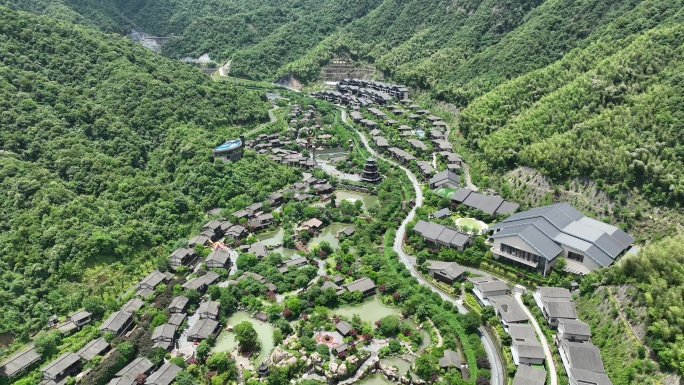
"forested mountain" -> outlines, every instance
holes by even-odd
[[[0,0],[0,6],[5,6],[15,10],[21,10],[32,13],[52,17],[60,20],[83,25],[93,29],[122,34],[126,34],[130,32],[130,23],[121,14],[114,4],[109,1],[73,0]]]
[[[636,256],[626,258],[619,264],[608,270],[604,270],[590,276],[583,283],[585,296],[591,296],[592,289],[599,284],[626,289],[621,305],[626,317],[631,324],[646,325],[645,340],[657,357],[660,364],[666,368],[680,374],[684,373],[684,320],[684,236],[680,235],[648,245]]]
[[[0,331],[23,337],[43,326],[49,314],[80,308],[83,297],[98,293],[110,299],[108,290],[92,294],[92,288],[112,284],[111,293],[120,293],[128,277],[135,277],[140,263],[156,264],[156,257],[169,255],[166,247],[196,231],[207,209],[242,202],[262,199],[266,192],[297,179],[292,168],[280,167],[265,159],[250,157],[234,164],[213,163],[210,149],[236,133],[232,125],[266,120],[266,105],[257,95],[214,82],[193,67],[164,58],[117,35],[107,35],[69,24],[0,7],[0,178]]]
[[[352,2],[301,0],[275,4],[269,1],[220,0],[179,0],[170,2],[117,0],[87,6],[76,0],[61,0],[66,8],[97,15],[109,15],[113,22],[125,20],[155,35],[181,34],[183,38],[164,45],[163,54],[174,57],[209,53],[215,61],[232,60],[232,76],[273,80],[288,73],[307,83],[319,79],[321,67],[337,55],[348,55],[360,63],[372,63],[390,79],[429,90],[433,96],[463,108],[459,128],[475,160],[500,173],[525,165],[539,170],[559,184],[581,175],[592,178],[615,199],[635,188],[652,203],[678,206],[684,199],[684,184],[681,173],[683,154],[682,141],[680,44],[675,38],[684,19],[682,0],[600,0],[533,0],[517,1],[497,0],[435,1],[357,0]]]
[[[157,35],[175,34],[184,37],[163,46],[164,55],[178,58],[186,55],[197,56],[207,53],[215,60],[222,61],[232,59],[231,75],[253,79],[273,79],[284,65],[297,59],[341,27],[363,16],[379,4],[381,0],[351,0],[342,2],[337,0],[292,0],[276,2],[264,0],[188,0],[164,1],[114,0],[115,4],[128,19],[147,32]]]

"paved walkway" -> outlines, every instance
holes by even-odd
[[[320,160],[316,160],[318,166],[324,171],[328,174],[337,178],[352,181],[357,182],[361,181],[361,176],[357,174],[344,173],[340,171],[334,166],[325,161]]]
[[[393,249],[398,255],[400,260],[407,268],[413,277],[417,279],[419,283],[429,288],[434,292],[438,294],[445,300],[450,302],[456,306],[461,313],[467,313],[461,302],[455,299],[447,294],[417,273],[408,256],[403,251],[402,246],[404,235],[406,231],[406,225],[415,218],[416,209],[423,205],[423,196],[421,186],[414,174],[406,168],[393,161],[381,156],[371,148],[363,134],[357,130],[355,130],[361,141],[369,153],[390,163],[403,170],[413,185],[416,195],[416,204],[401,224],[396,233]],[[505,385],[504,370],[501,358],[491,339],[483,327],[480,327],[481,340],[485,349],[491,368],[491,381],[492,385]],[[347,120],[346,111],[342,109],[342,121],[353,129],[353,127]]]
[[[436,347],[438,348],[442,346],[443,344],[443,339],[440,332],[436,327],[433,322],[430,318],[427,318],[427,320],[431,325],[435,331],[438,339]]]
[[[260,130],[267,125],[276,121],[275,114],[274,116],[273,112],[280,107],[276,106],[275,106],[274,107],[268,110],[269,122],[262,124],[251,130],[245,133],[244,136],[246,138],[252,135]]]
[[[523,302],[521,297],[521,293],[517,292],[514,292],[514,296],[517,301],[527,315],[536,332],[538,337],[540,340],[544,350],[545,358],[550,374],[550,385],[557,385],[557,374],[554,360],[546,337],[536,319],[534,316]]]
[[[363,363],[355,373],[354,376],[347,379],[343,381],[339,382],[339,385],[346,385],[351,384],[357,382],[365,371],[368,366],[373,365],[378,361],[377,353],[373,352],[369,358]]]
[[[466,163],[463,163],[463,170],[467,188],[468,188],[474,191],[478,191],[480,189],[475,185],[473,184],[471,178],[468,166]]]

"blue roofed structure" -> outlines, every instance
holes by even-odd
[[[220,159],[225,162],[230,161],[236,161],[242,158],[244,147],[244,140],[241,138],[237,139],[229,140],[221,145],[212,150],[212,156],[216,159]]]

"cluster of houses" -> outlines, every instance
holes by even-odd
[[[169,264],[172,269],[176,270],[182,266],[190,268],[194,267],[200,260],[200,256],[195,252],[195,246],[209,246],[223,239],[240,239],[248,234],[248,229],[243,226],[238,224],[234,224],[229,221],[223,221],[213,220],[205,224],[200,234],[189,239],[186,246],[178,249],[171,253],[169,257]],[[212,251],[205,261],[207,268],[222,268],[229,269],[232,263],[229,257],[228,251],[219,247]]]
[[[479,303],[483,306],[492,306],[504,329],[511,336],[511,355],[514,363],[518,368],[513,381],[513,385],[544,385],[546,381],[546,371],[542,368],[545,361],[544,349],[538,339],[533,326],[529,324],[529,317],[517,300],[510,295],[510,288],[506,282],[491,277],[471,277],[467,280],[473,284],[473,293]]]
[[[606,373],[603,364],[599,348],[590,341],[592,335],[590,326],[578,319],[574,303],[569,290],[564,288],[548,287],[539,287],[533,296],[537,305],[542,311],[543,316],[550,328],[557,329],[555,341],[568,377],[570,385],[582,385],[586,384],[601,385],[613,385]]]
[[[482,194],[465,187],[461,187],[454,192],[450,197],[450,199],[454,205],[463,205],[469,208],[479,210],[493,217],[500,215],[510,215],[518,211],[519,205],[516,203],[508,201],[496,195],[492,195]]]
[[[463,168],[464,164],[460,155],[454,152],[451,143],[446,139],[444,130],[447,125],[438,117],[433,115],[427,110],[419,110],[409,114],[398,105],[386,107],[397,116],[405,115],[409,118],[417,120],[425,119],[433,126],[428,135],[435,151],[444,159],[447,169],[456,178],[450,178],[451,188],[459,188],[460,180],[456,172]],[[382,134],[377,122],[364,118],[361,112],[354,105],[350,114],[351,119],[368,130],[375,146],[379,152],[385,152],[392,158],[401,164],[406,165],[415,162],[421,175],[426,179],[431,179],[435,172],[433,164],[428,161],[419,160],[412,154],[401,148],[391,146],[390,142]],[[413,137],[417,131],[406,125],[398,125],[399,137],[406,137],[406,147],[412,149],[415,153],[428,155],[429,147],[422,141]],[[389,117],[382,111],[371,106],[367,111],[379,119],[383,120],[385,126],[397,126],[399,122]],[[416,105],[410,105],[409,109],[421,108]]]
[[[321,286],[321,290],[325,290],[331,288],[335,290],[337,295],[343,294],[346,292],[354,293],[355,292],[360,292],[364,297],[375,294],[376,290],[376,286],[370,278],[366,277],[361,278],[349,283],[344,284],[344,277],[337,275],[326,281]]]
[[[442,246],[455,249],[462,252],[465,248],[473,243],[473,239],[469,234],[461,232],[446,226],[437,223],[420,220],[415,224],[413,231],[422,237],[428,245],[437,248],[442,247]]]
[[[304,127],[308,125],[314,120],[316,113],[315,107],[310,104],[305,112],[300,104],[295,104],[292,109],[290,113],[289,125],[295,127]],[[313,126],[316,128],[320,128],[320,126]]]
[[[564,288],[550,287],[539,287],[533,295],[536,303],[549,327],[556,330],[555,341],[568,376],[570,385],[613,385],[604,370],[599,348],[590,342],[591,332],[589,325],[577,319],[577,312],[569,290]],[[513,385],[544,385],[546,381],[546,373],[541,367],[544,363],[545,357],[543,348],[537,339],[534,328],[528,323],[529,319],[523,308],[510,294],[510,288],[506,282],[493,278],[485,277],[467,278],[473,285],[473,294],[482,306],[493,306],[496,314],[500,319],[504,329],[511,335],[511,355],[518,368]],[[430,269],[441,275],[444,269],[448,268],[452,270],[451,276],[463,275],[462,271],[442,262],[443,266],[436,262]]]
[[[609,266],[632,246],[633,238],[619,228],[585,216],[567,203],[560,203],[536,208],[515,214],[489,228],[488,242],[491,246],[490,250],[495,258],[523,269],[547,275],[556,264],[560,257],[566,260],[565,271],[575,274],[586,274],[596,269]],[[414,231],[425,239],[427,243],[435,247],[449,247],[461,251],[473,241],[468,235],[446,226],[421,220],[414,226]],[[460,187],[451,197],[452,202],[476,206],[487,213],[500,214],[509,214],[517,209],[518,205],[493,196],[479,194]],[[438,186],[451,185],[456,182],[456,175],[450,175],[448,170],[434,176],[430,181],[431,187]],[[450,215],[449,209],[445,208],[430,214],[430,218],[443,219]]]
[[[68,352],[61,355],[41,368],[42,378],[41,385],[64,385],[69,377],[79,378],[87,374],[89,370],[83,371],[83,364],[98,356],[104,356],[113,349],[104,337],[99,337],[89,342],[76,352]],[[171,276],[155,270],[142,279],[136,286],[136,296],[125,303],[118,311],[112,313],[98,328],[103,335],[109,333],[119,336],[125,335],[132,329],[136,313],[145,303],[137,296],[148,297],[153,296],[157,287],[169,281]],[[130,385],[139,384],[140,375],[145,374],[145,385],[170,385],[175,379],[176,374],[182,370],[175,365],[167,363],[158,368],[145,358],[136,359],[115,374],[109,385]],[[33,346],[12,356],[0,365],[3,375],[12,378],[39,361],[41,357]],[[185,317],[184,313],[182,317],[170,317],[169,322],[156,328],[152,335],[153,348],[160,347],[168,350],[172,345],[178,328]],[[77,330],[91,321],[91,314],[84,310],[68,315],[65,325],[72,323]],[[65,329],[73,330],[69,327]]]
[[[386,105],[394,99],[402,101],[408,101],[408,88],[405,86],[385,83],[371,80],[355,79],[344,79],[337,83],[337,91],[326,90],[312,93],[309,95],[337,104],[344,104],[360,106],[368,106],[373,104]]]

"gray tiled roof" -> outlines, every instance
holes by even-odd
[[[417,222],[413,229],[416,232],[420,234],[421,234],[426,230],[429,225],[429,222],[428,222],[421,220]]]
[[[544,359],[545,355],[542,346],[537,339],[534,329],[530,324],[513,324],[509,326],[509,331],[513,345],[516,349],[518,353],[518,357],[532,359]]]
[[[547,314],[552,318],[576,319],[577,315],[574,303],[572,301],[557,299],[556,300],[552,299],[553,300],[543,301],[543,304]]]
[[[191,245],[196,245],[198,244],[203,245],[209,241],[210,241],[210,238],[206,236],[202,235],[199,235],[189,239],[188,244]]]
[[[503,201],[497,210],[496,210],[495,214],[508,215],[515,213],[518,209],[520,205],[516,203],[508,201],[504,201],[504,203]]]
[[[544,385],[546,382],[546,370],[540,369],[525,365],[520,365],[517,370],[517,371],[513,380],[513,385]]]
[[[135,359],[125,367],[115,374],[115,378],[109,382],[110,385],[131,385],[135,384],[137,376],[143,373],[148,373],[154,366],[147,358],[143,357],[139,357]]]
[[[86,360],[90,360],[96,356],[102,354],[110,345],[104,338],[100,337],[91,341],[82,348],[75,353]]]
[[[353,328],[352,327],[348,322],[344,321],[341,321],[335,325],[336,329],[344,336],[345,336],[350,333],[350,332]]]
[[[575,369],[579,369],[597,373],[605,373],[600,352],[596,346],[590,342],[571,342],[565,339],[561,340],[561,349],[564,351],[569,362],[569,366]]]
[[[530,320],[523,309],[513,297],[509,295],[505,295],[503,296],[494,296],[487,298],[497,309],[500,316],[506,323],[516,323]]]
[[[479,291],[480,291],[486,299],[487,293],[508,290],[510,290],[510,288],[506,282],[500,280],[494,279],[486,279],[488,280],[478,282],[474,284]]]
[[[582,252],[601,266],[608,266],[633,242],[633,238],[618,228],[593,219],[586,217],[567,203],[560,203],[552,205],[540,207],[515,214],[503,221],[491,227],[491,230],[503,230],[515,227],[534,227],[550,241]]]
[[[172,299],[172,300],[168,307],[169,309],[173,309],[177,310],[184,309],[189,301],[188,297],[182,296],[177,296]]]
[[[464,202],[466,199],[473,191],[467,188],[460,188],[451,196],[451,200],[460,203]]]
[[[576,335],[585,336],[589,337],[592,335],[591,330],[589,325],[579,320],[573,319],[560,319],[559,322],[559,329],[562,327],[565,333]]]
[[[197,311],[200,315],[205,314],[210,315],[208,316],[216,317],[219,313],[219,303],[215,301],[206,301],[201,303]]]
[[[450,214],[450,210],[448,208],[445,208],[441,209],[432,214],[433,219],[434,218],[441,219],[446,217]]]
[[[147,385],[169,385],[174,382],[177,375],[182,369],[173,363],[168,362],[163,365],[156,371],[148,377],[145,383]]]
[[[247,252],[253,254],[258,258],[262,258],[267,256],[268,254],[266,247],[261,242],[258,242],[251,244]]]
[[[110,331],[115,333],[119,333],[124,326],[128,323],[132,316],[131,312],[119,311],[114,312],[100,325],[99,330],[102,331]]]
[[[542,300],[546,300],[554,298],[565,299],[571,300],[572,298],[569,290],[565,288],[557,287],[538,287],[537,290],[539,293]]]
[[[56,378],[60,376],[60,374],[81,360],[81,357],[74,353],[70,352],[63,354],[59,357],[51,362],[40,370],[42,372],[52,378]]]
[[[463,203],[465,205],[474,208],[478,209],[488,214],[493,215],[504,201],[503,198],[487,195],[476,193],[470,193]]]
[[[414,147],[414,148],[419,149],[425,151],[427,150],[427,146],[422,142],[416,139],[409,139],[406,141]]]
[[[211,336],[218,326],[219,322],[209,318],[198,320],[188,332],[188,337],[193,337],[199,339],[205,339]]]
[[[445,276],[450,278],[455,279],[461,276],[465,271],[463,267],[454,262],[449,262],[435,261],[437,262],[432,262],[428,269],[429,270],[438,272]]]
[[[20,372],[29,366],[33,364],[41,359],[41,356],[33,347],[27,350],[22,351],[13,355],[1,363],[0,364],[0,373],[4,373],[7,377],[12,377]]]
[[[228,250],[224,250],[220,248],[216,250],[211,252],[207,257],[205,261],[205,263],[212,262],[216,264],[223,265],[225,265],[230,258],[230,254]]]
[[[573,379],[580,384],[595,385],[612,385],[612,382],[606,373],[596,372],[573,368],[571,368],[569,374]]]
[[[171,324],[166,323],[158,326],[155,328],[152,334],[151,338],[154,342],[159,339],[174,339],[176,331],[176,326]]]
[[[123,312],[135,313],[136,312],[144,305],[144,301],[138,298],[133,298],[125,303],[121,308],[120,310]]]
[[[439,360],[439,366],[443,368],[452,366],[458,368],[462,365],[460,357],[458,353],[452,350],[446,349],[448,350],[444,350],[444,355]]]
[[[376,286],[372,280],[367,277],[359,279],[348,284],[344,285],[348,291],[352,292],[357,291],[365,292],[370,290],[374,290]]]
[[[212,284],[221,277],[216,273],[211,271],[206,274],[202,276],[194,278],[190,280],[183,284],[183,288],[191,290],[196,290],[205,285],[210,285]]]
[[[75,312],[67,316],[67,318],[74,322],[78,323],[90,317],[91,317],[91,313],[87,311],[83,310],[82,310]]]
[[[174,313],[169,317],[168,322],[169,323],[177,327],[181,325],[181,324],[185,319],[187,314],[183,313]]]
[[[440,185],[444,183],[449,182],[457,187],[460,182],[460,177],[452,171],[447,170],[436,173],[429,181],[430,185],[436,185],[434,184]]]
[[[176,250],[170,255],[169,259],[172,266],[178,266],[182,263],[183,259],[190,255],[194,254],[194,250],[190,248],[181,248]]]
[[[440,234],[437,237],[437,241],[449,244],[454,237],[458,234],[458,232],[452,229],[445,227],[444,227]]]
[[[531,247],[537,251],[539,255],[550,261],[560,254],[563,250],[559,245],[545,235],[535,227],[531,226],[516,226],[502,229],[491,236],[493,239],[513,236],[517,236],[527,243]]]
[[[428,240],[436,242],[438,241],[443,243],[448,244],[452,247],[457,247],[459,248],[465,246],[471,239],[469,235],[461,233],[442,225],[432,222],[421,221],[420,221],[415,225],[413,230]]]
[[[158,285],[169,278],[158,270],[154,270],[145,277],[138,283],[137,287],[145,287],[154,288]]]

